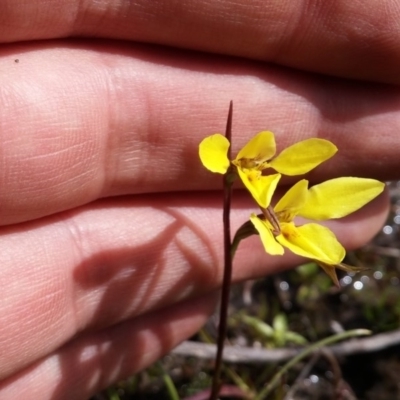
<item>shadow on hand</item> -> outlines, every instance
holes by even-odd
[[[154,236],[140,245],[134,244],[141,241],[140,225],[137,229],[136,238],[132,236],[132,244],[112,251],[101,251],[82,262],[74,271],[74,276],[78,289],[88,296],[86,303],[90,304],[93,294],[97,295],[96,306],[86,325],[81,327],[82,335],[76,335],[75,339],[90,338],[91,335],[98,337],[109,337],[108,346],[100,345],[94,350],[97,356],[85,357],[85,347],[74,345],[74,339],[66,344],[60,352],[59,363],[62,378],[52,396],[54,400],[77,398],[69,390],[72,381],[78,376],[82,382],[77,385],[84,392],[91,392],[94,382],[112,382],[124,364],[132,366],[131,374],[136,372],[135,365],[142,366],[141,357],[146,355],[137,352],[133,355],[127,348],[127,343],[114,343],[109,336],[110,330],[120,329],[123,322],[156,310],[162,314],[162,309],[185,299],[194,297],[215,289],[217,271],[217,256],[210,243],[210,237],[192,220],[179,209],[184,202],[185,207],[207,207],[206,203],[194,195],[185,194],[180,200],[173,196],[171,201],[148,201],[149,196],[128,197],[120,202],[120,207],[133,206],[139,210],[141,206],[152,207],[156,216],[153,220],[170,221],[154,226]],[[167,353],[176,344],[169,326],[160,324],[154,330],[145,333],[157,337],[162,354]],[[107,199],[98,202],[97,207],[102,208],[107,207]],[[137,342],[135,346],[141,349],[141,344]],[[81,310],[76,309],[77,316]]]

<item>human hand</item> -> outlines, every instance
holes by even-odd
[[[255,133],[265,128],[274,132],[280,147],[308,137],[325,137],[338,145],[339,153],[308,176],[315,182],[342,175],[367,176],[383,179],[398,179],[400,142],[398,138],[400,97],[397,89],[400,58],[397,4],[387,1],[359,6],[356,2],[306,3],[294,2],[160,1],[117,2],[39,1],[19,2],[3,1],[0,6],[1,23],[0,40],[1,135],[0,204],[1,241],[0,398],[83,399],[120,378],[145,367],[198,330],[212,310],[222,274],[222,240],[220,180],[204,171],[197,157],[198,143],[207,135],[224,129],[229,100],[234,102],[233,143],[235,152]],[[380,228],[387,211],[387,199],[383,196],[354,215],[330,225],[342,243],[351,249],[365,243]],[[256,237],[242,242],[234,261],[234,280],[241,280],[269,274],[294,264],[294,257],[268,257]],[[236,193],[232,222],[233,230],[247,219],[255,207],[245,193]]]

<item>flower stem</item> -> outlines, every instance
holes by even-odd
[[[230,220],[232,181],[230,177],[230,168],[223,177],[224,196],[223,211],[224,247],[224,270],[221,297],[219,325],[218,329],[217,350],[210,400],[217,400],[220,388],[220,378],[222,362],[222,357],[227,328],[227,316],[232,273],[232,260],[231,243]],[[233,103],[231,102],[230,103],[225,135],[229,142],[231,142],[232,120]],[[231,147],[228,148],[228,159],[231,159]]]

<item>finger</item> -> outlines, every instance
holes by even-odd
[[[334,142],[339,147],[339,153],[309,176],[315,181],[341,175],[366,176],[389,179],[398,177],[400,144],[398,133],[400,126],[400,92],[390,87],[311,78],[303,74],[285,73],[237,60],[209,58],[205,56],[193,57],[190,62],[181,53],[112,44],[62,42],[55,44],[13,45],[0,59],[0,67],[4,73],[0,77],[0,86],[4,95],[0,97],[0,117],[1,123],[0,224],[8,224],[36,218],[85,204],[98,198],[126,194],[172,191],[215,189],[220,188],[220,176],[215,176],[204,170],[198,158],[198,144],[207,135],[224,130],[229,100],[234,100],[233,155],[257,132],[268,129],[276,133],[279,150],[297,141],[312,137],[323,137]],[[219,71],[212,72],[217,60]]]
[[[43,400],[50,399],[65,400],[76,399],[87,399],[96,392],[148,366],[167,353],[183,340],[191,336],[199,330],[213,311],[216,299],[215,292],[206,296],[181,303],[148,315],[137,318],[107,329],[81,336],[6,380],[0,382],[0,397],[6,399],[34,398]]]
[[[104,200],[74,211],[11,227],[2,227],[0,246],[1,319],[0,334],[1,352],[0,377],[4,378],[55,350],[80,332],[103,328],[181,301],[208,293],[221,285],[223,266],[221,200],[220,195],[210,192],[203,195],[196,194],[141,196]],[[252,237],[241,243],[235,257],[233,281],[254,278],[275,272],[300,260],[288,253],[283,257],[270,257],[266,255],[258,237]],[[351,224],[344,220],[331,225],[345,246],[359,246],[371,238],[381,226],[387,213],[387,198],[382,196],[352,216]],[[232,219],[232,233],[247,220],[254,207],[246,195],[236,193]]]
[[[0,4],[1,26],[0,39],[5,42],[55,38],[70,36],[84,36],[132,40],[259,59],[297,68],[341,76],[395,83],[399,83],[400,55],[400,30],[398,22],[400,14],[398,3],[394,0],[371,1],[363,2],[361,8],[359,2],[334,0],[321,2],[295,1],[267,1],[254,0],[243,2],[234,2],[227,0],[212,2],[193,0],[177,3],[169,0],[124,2],[110,1],[33,1],[17,2],[9,0]]]

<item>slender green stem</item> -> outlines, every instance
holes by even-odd
[[[261,400],[268,396],[271,392],[278,384],[285,373],[303,359],[322,347],[327,346],[336,342],[347,339],[353,337],[366,335],[370,335],[371,331],[364,329],[356,329],[337,334],[324,339],[309,346],[302,351],[288,362],[274,375],[272,379],[266,387],[256,396],[254,400]]]
[[[164,368],[160,362],[157,362],[158,366],[162,372],[162,377],[167,389],[167,390],[170,400],[179,400],[179,395],[175,385],[170,375],[166,372]]]
[[[230,227],[230,216],[231,200],[232,182],[230,178],[230,168],[223,178],[224,195],[223,212],[224,242],[224,270],[221,297],[219,325],[218,329],[217,350],[210,400],[217,400],[220,388],[220,378],[222,362],[222,356],[227,329],[227,318],[232,272],[231,236]],[[232,121],[232,115],[233,105],[231,100],[228,115],[225,135],[229,142],[231,141]],[[228,159],[231,159],[230,146],[228,150]]]

